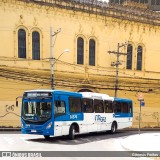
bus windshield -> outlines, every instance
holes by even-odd
[[[51,118],[51,102],[45,102],[29,101],[24,101],[22,105],[22,118],[25,120],[32,122],[40,122],[44,121],[42,122],[46,121]]]

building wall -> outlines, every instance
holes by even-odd
[[[158,99],[160,94],[159,89],[159,80],[160,76],[159,65],[159,53],[160,49],[159,45],[160,29],[158,20],[154,20],[152,16],[148,20],[150,23],[143,21],[143,16],[137,16],[135,21],[133,20],[134,16],[131,14],[126,15],[127,18],[117,17],[120,15],[125,16],[118,10],[112,11],[106,16],[98,14],[97,8],[93,8],[94,14],[85,12],[78,10],[67,9],[45,4],[23,1],[6,0],[0,2],[0,42],[0,68],[1,72],[0,77],[1,81],[0,86],[1,93],[0,97],[0,101],[2,113],[0,116],[3,120],[0,126],[20,126],[19,121],[20,109],[15,107],[15,98],[20,95],[27,89],[50,88],[50,63],[48,58],[50,57],[50,26],[55,31],[61,27],[61,32],[55,37],[53,37],[54,46],[53,47],[53,52],[54,58],[58,58],[61,53],[67,48],[69,49],[69,53],[64,53],[54,65],[55,88],[60,89],[74,91],[78,91],[82,89],[87,89],[96,92],[106,93],[114,97],[115,71],[115,67],[111,66],[111,63],[116,61],[116,56],[113,54],[109,54],[108,51],[117,51],[117,45],[128,42],[133,45],[133,66],[132,70],[126,70],[126,56],[122,55],[120,56],[120,60],[123,64],[119,66],[119,86],[118,97],[125,97],[133,99],[134,103],[135,113],[139,113],[139,103],[137,100],[137,95],[140,91],[144,94],[146,103],[145,112],[160,112]],[[18,29],[23,28],[26,32],[27,42],[27,55],[26,59],[22,59],[18,58]],[[40,54],[41,60],[32,60],[32,32],[37,30],[40,34]],[[77,65],[77,39],[79,36],[84,38],[84,65]],[[95,40],[96,44],[96,66],[88,66],[89,56],[89,41],[91,38]],[[137,48],[140,44],[143,48],[143,64],[142,71],[136,71]],[[125,47],[120,47],[120,52],[127,52],[126,44]],[[12,120],[16,117],[16,120],[14,124]],[[8,105],[9,109],[6,111],[7,105]],[[135,125],[137,124],[135,116]]]

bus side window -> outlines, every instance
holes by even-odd
[[[66,113],[66,109],[65,102],[64,101],[56,100],[54,103],[54,111],[55,115],[61,115]]]
[[[132,113],[132,103],[128,103],[128,109],[129,113]]]
[[[92,113],[93,111],[93,100],[91,99],[83,98],[82,100],[82,104],[83,112],[86,113]]]
[[[105,100],[104,103],[105,113],[113,113],[113,108],[112,101],[109,101]]]
[[[129,111],[129,104],[126,102],[122,102],[121,111],[123,113],[128,113]]]
[[[121,103],[116,101],[114,103],[114,113],[120,113],[121,111]]]
[[[103,100],[100,100],[94,99],[94,109],[95,113],[104,113],[104,111]]]
[[[69,101],[70,111],[71,113],[80,112],[82,111],[81,106],[81,99],[77,97],[69,97]]]

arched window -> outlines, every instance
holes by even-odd
[[[84,42],[83,38],[79,37],[77,40],[77,64],[83,64],[84,62]]]
[[[26,31],[23,29],[19,29],[18,32],[18,58],[26,58]]]
[[[142,52],[143,50],[141,46],[138,46],[137,53],[137,70],[142,70]]]
[[[35,31],[33,32],[32,33],[32,59],[35,60],[40,60],[40,36],[39,32]]]
[[[132,69],[132,56],[133,48],[131,44],[128,44],[127,49],[127,58],[126,69]]]
[[[95,40],[91,39],[90,38],[89,45],[89,65],[95,66]]]

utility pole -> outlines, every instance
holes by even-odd
[[[51,76],[50,75],[51,89],[55,90],[54,89],[54,63],[53,50],[53,46],[54,48],[53,43],[53,37],[59,33],[60,31],[61,33],[61,28],[55,32],[53,33],[52,27],[50,27],[50,62]]]
[[[117,58],[115,63],[114,61],[111,65],[112,66],[116,66],[116,72],[115,87],[115,97],[117,97],[118,85],[118,77],[119,69],[119,65],[121,65],[121,62],[119,60],[120,55],[127,55],[127,53],[125,53],[119,52],[119,50],[120,48],[125,46],[129,44],[128,43],[124,43],[120,45],[120,43],[118,43],[117,50],[118,51],[108,51],[109,55],[111,53],[116,54]]]

